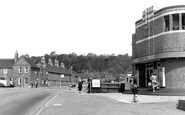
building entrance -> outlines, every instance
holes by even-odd
[[[146,65],[145,69],[146,67],[145,71],[146,70],[145,74],[146,72],[145,79],[145,84],[146,86],[144,87],[148,87],[148,82],[150,82],[150,77],[152,73],[153,75],[154,68],[153,64],[146,64]]]

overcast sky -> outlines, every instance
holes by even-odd
[[[64,54],[75,53],[79,55],[84,54],[93,53],[98,55],[105,54],[109,55],[114,53],[115,55],[128,53],[130,55],[132,54],[132,50],[131,43],[132,35],[135,31],[135,22],[140,19],[141,19],[143,10],[147,7],[154,5],[161,7],[170,5],[185,4],[184,0],[0,0],[0,38],[1,42],[0,47],[0,58],[13,58],[16,50],[18,49],[19,55],[29,54],[31,56],[41,56],[45,54],[49,54],[50,52],[55,51],[59,54]]]

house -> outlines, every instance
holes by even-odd
[[[13,85],[13,67],[15,60],[13,59],[0,59],[0,86],[8,86]]]
[[[17,87],[37,87],[38,85],[40,73],[40,69],[34,62],[29,59],[28,55],[22,55],[13,66],[13,73],[14,85]]]
[[[44,57],[42,57],[40,62],[37,64],[36,64],[30,59],[28,54],[18,57],[18,52],[16,52],[15,55],[14,59],[0,59],[0,86],[8,86],[12,85],[16,87],[53,87],[60,86],[61,83],[66,84],[68,84],[75,81],[76,79],[76,75],[77,75],[74,71],[70,70],[70,71],[65,68],[63,63],[59,65],[59,64],[58,60],[54,60],[54,62],[50,61],[52,60],[50,58],[47,64]]]
[[[53,63],[51,59],[48,60],[48,63],[46,63],[45,57],[41,57],[41,62],[37,65],[40,67],[41,75],[40,74],[41,81],[41,86],[48,86],[52,87],[59,86],[61,81],[64,84],[71,82],[70,77],[71,79],[71,73],[66,69],[61,66],[59,66],[58,60],[55,60]]]

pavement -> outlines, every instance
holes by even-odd
[[[177,90],[166,89],[164,90],[157,90],[156,92],[152,92],[147,90],[142,90],[138,93],[137,97],[138,101],[137,103],[153,103],[170,102],[177,102],[178,104],[178,100],[185,100],[185,89]],[[132,95],[130,91],[128,91],[121,93],[87,93],[87,89],[86,91],[85,87],[80,95],[90,95],[101,96],[106,97],[112,99],[116,102],[133,103],[133,93]],[[0,88],[0,94],[7,92],[7,93],[10,92],[17,90],[26,89],[24,88]],[[76,93],[80,93],[77,90],[76,86],[75,88],[71,88],[71,92],[72,91]]]
[[[146,90],[143,91],[143,89],[140,93],[139,92],[137,96],[138,102],[135,103],[155,103],[170,102],[174,102],[178,103],[178,100],[185,100],[185,97],[184,92],[183,93],[182,90],[171,90],[167,89],[163,91],[156,90],[158,91],[154,92]],[[89,95],[102,96],[112,99],[116,102],[133,103],[134,103],[133,100],[133,94],[129,93],[132,91],[128,91],[121,93],[87,93],[87,91],[86,90],[82,90],[84,91],[80,94],[83,95]],[[78,93],[77,89],[76,88],[72,88],[71,90]],[[185,89],[183,89],[183,91],[184,91]],[[180,93],[177,92],[179,91]]]

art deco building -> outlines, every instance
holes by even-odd
[[[137,76],[138,82],[139,87],[148,87],[149,78],[152,73],[156,74],[158,78],[161,87],[172,88],[185,88],[185,5],[177,5],[173,6],[165,7],[161,9],[157,9],[153,6],[143,11],[142,19],[136,21],[135,26],[135,32],[132,36],[132,44],[133,68],[135,76]]]

